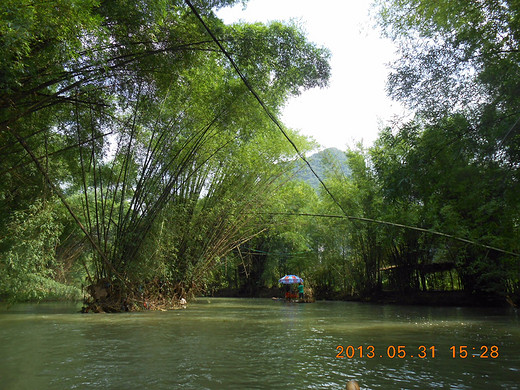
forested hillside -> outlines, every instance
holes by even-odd
[[[349,170],[345,153],[336,148],[328,148],[318,152],[314,153],[308,157],[308,161],[317,175],[321,178],[324,178],[331,174],[338,174],[344,176],[349,176]],[[319,191],[321,187],[318,179],[304,162],[300,160],[296,165],[295,170],[295,175],[294,180],[299,180],[308,184],[316,190]]]

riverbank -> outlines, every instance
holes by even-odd
[[[471,294],[461,291],[420,291],[406,294],[401,292],[389,291],[384,291],[376,295],[364,297],[359,295],[331,294],[323,297],[317,296],[316,300],[344,301],[363,302],[367,303],[390,304],[432,306],[459,307],[518,307],[518,301],[509,297],[495,296],[486,296]],[[213,297],[244,298],[262,298],[283,297],[284,293],[282,289],[278,287],[262,288],[258,289],[254,292],[247,292],[231,288],[216,290],[209,294]]]
[[[332,294],[325,296],[311,296],[312,299],[327,301],[339,301],[394,305],[412,305],[427,306],[450,307],[512,307],[517,308],[520,304],[518,297],[488,296],[481,296],[469,294],[463,291],[422,291],[405,294],[400,292],[390,291],[383,291],[376,295],[363,297],[358,295],[350,295],[338,293]],[[210,291],[206,296],[218,298],[283,298],[285,293],[285,289],[278,287],[265,287],[250,291],[229,288]],[[68,297],[54,297],[54,299],[32,300],[26,300],[18,302],[7,299],[7,297],[0,297],[0,303],[11,305],[18,303],[84,302],[80,299],[71,299]],[[166,307],[149,304],[144,306],[138,311],[147,310],[159,310],[183,308],[181,304],[171,302],[170,306]],[[115,310],[118,311],[128,311],[126,310]]]
[[[511,299],[505,297],[495,296],[486,296],[470,294],[463,291],[424,291],[407,294],[396,292],[384,292],[378,295],[361,299],[361,301],[388,304],[422,305],[425,306],[444,306],[448,307],[452,306],[469,307],[501,307],[516,306]]]

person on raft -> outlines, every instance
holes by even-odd
[[[304,287],[302,282],[300,282],[298,286],[299,298],[301,300],[305,299],[304,298]]]

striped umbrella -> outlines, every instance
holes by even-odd
[[[287,275],[279,279],[279,283],[286,284],[292,284],[299,283],[303,283],[303,279],[295,275]]]

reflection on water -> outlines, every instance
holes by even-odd
[[[0,389],[343,389],[347,380],[356,378],[365,389],[520,389],[520,342],[519,313],[508,309],[429,308],[410,306],[390,306],[340,302],[319,302],[312,304],[289,304],[263,299],[212,299],[200,298],[183,311],[113,314],[78,314],[79,306],[58,304],[20,305],[0,309]],[[481,346],[498,346],[498,358],[482,358]],[[336,358],[338,345],[348,348],[349,358]],[[426,358],[417,357],[422,351]]]

